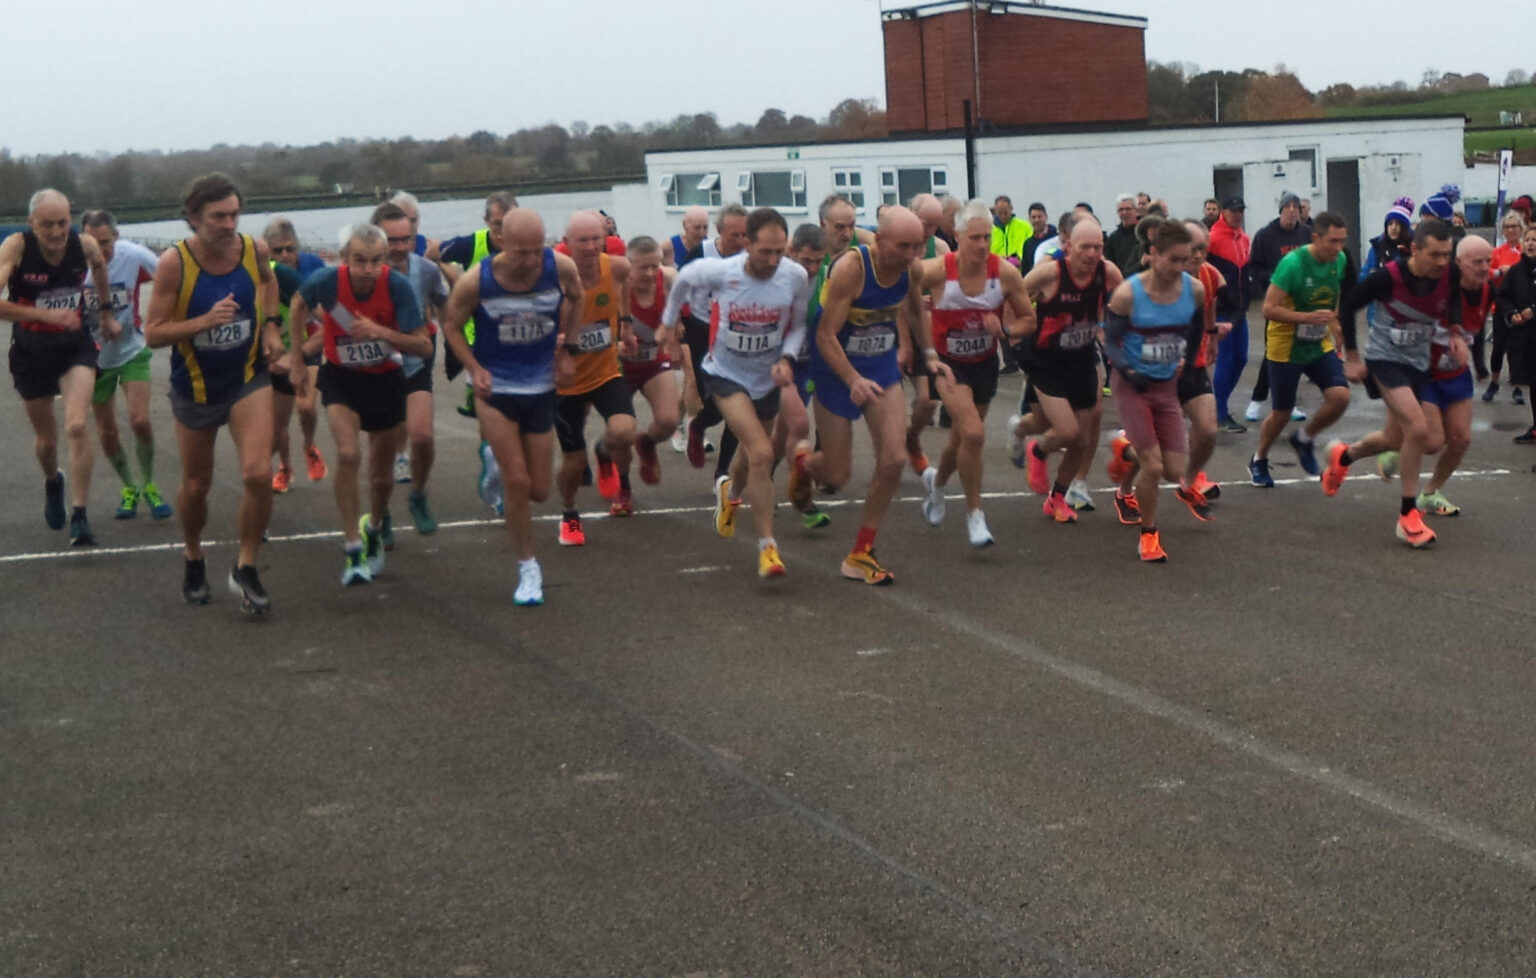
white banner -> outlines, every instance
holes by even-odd
[[[1507,191],[1510,171],[1512,165],[1513,153],[1511,149],[1500,150],[1498,189],[1501,192]]]

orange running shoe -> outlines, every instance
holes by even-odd
[[[1203,522],[1209,522],[1215,519],[1208,502],[1202,493],[1197,489],[1180,485],[1176,490],[1176,497],[1185,504],[1196,518]]]
[[[1112,440],[1110,457],[1107,463],[1107,473],[1111,481],[1117,486],[1121,485],[1131,470],[1133,464],[1124,459],[1124,450],[1130,446],[1129,439],[1122,434]]]
[[[1340,459],[1347,447],[1341,442],[1333,441],[1326,450],[1327,464],[1320,476],[1322,488],[1325,495],[1331,497],[1337,494],[1348,474],[1348,466],[1341,463]]]
[[[291,487],[293,473],[291,467],[287,465],[280,465],[273,475],[271,486],[273,493],[287,493]]]
[[[563,546],[582,546],[586,541],[579,516],[569,519],[562,519],[559,528],[559,543]]]
[[[1397,538],[1415,549],[1426,548],[1435,542],[1436,534],[1425,523],[1419,510],[1415,506],[1408,514],[1400,516],[1397,522],[1395,531]]]
[[[917,431],[909,427],[906,436],[906,450],[910,464],[915,474],[920,477],[930,466],[929,458],[922,449]]]
[[[1141,521],[1141,513],[1138,500],[1134,492],[1123,496],[1117,489],[1114,496],[1114,503],[1117,515],[1121,523],[1125,525],[1138,525]]]
[[[1193,488],[1201,493],[1209,503],[1219,498],[1221,491],[1220,485],[1209,480],[1206,472],[1202,471],[1197,474]]]
[[[1143,531],[1139,534],[1139,555],[1141,560],[1145,562],[1167,562],[1168,556],[1160,543],[1159,533],[1155,530]]]
[[[811,449],[807,442],[802,441],[795,446],[788,481],[787,492],[790,503],[795,510],[803,514],[809,512],[813,504],[812,493],[813,489],[812,480],[807,470],[807,464]]]
[[[1052,518],[1058,523],[1076,523],[1079,515],[1065,501],[1064,497],[1053,495],[1047,496],[1042,508],[1043,514]]]
[[[324,459],[317,445],[313,445],[305,449],[305,453],[307,461],[307,475],[311,482],[324,480],[328,470]]]
[[[1039,443],[1039,439],[1030,439],[1026,444],[1026,460],[1027,482],[1030,489],[1038,495],[1047,495],[1051,488],[1049,475],[1046,460],[1035,454]]]

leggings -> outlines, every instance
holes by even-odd
[[[1263,403],[1269,399],[1270,391],[1270,381],[1269,372],[1266,367],[1261,366],[1258,372],[1258,378],[1253,390],[1251,401]],[[1264,335],[1263,342],[1267,345],[1267,333],[1268,325],[1267,320],[1264,327]]]
[[[1492,330],[1491,354],[1489,365],[1493,373],[1500,373],[1503,367],[1507,349],[1508,325],[1500,323],[1500,317],[1495,314]]]
[[[1231,332],[1219,341],[1214,372],[1213,382],[1218,418],[1231,417],[1228,405],[1231,395],[1236,388],[1247,362],[1249,350],[1249,335],[1245,316],[1234,317]]]

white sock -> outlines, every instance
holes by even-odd
[[[774,538],[770,536],[771,537],[762,537],[759,541],[759,547],[760,551],[771,546],[776,547],[776,542]]]
[[[1313,444],[1313,436],[1307,434],[1304,429],[1298,429],[1295,436],[1298,442],[1302,444],[1309,445]]]
[[[536,558],[527,558],[529,559],[520,560],[518,565],[520,572],[538,568],[538,563]]]

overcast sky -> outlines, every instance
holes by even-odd
[[[754,121],[768,106],[821,118],[843,97],[885,98],[879,11],[915,5],[905,0],[464,0],[447,4],[378,0],[362,3],[196,0],[71,0],[65,6],[19,0],[5,5],[7,92],[0,96],[0,144],[17,154],[199,148],[217,144],[311,144],[339,138],[438,138],[485,129],[500,134],[548,122],[641,123],[712,110],[723,124]],[[1529,30],[1513,30],[1529,0],[1481,6],[1470,21],[1448,12],[1440,0],[1292,0],[1266,5],[1179,0],[1073,0],[1062,5],[1147,17],[1146,52],[1151,60],[1192,62],[1204,69],[1272,68],[1282,60],[1313,91],[1342,80],[1357,84],[1418,82],[1425,69],[1487,74],[1497,85],[1514,66],[1536,71]]]

